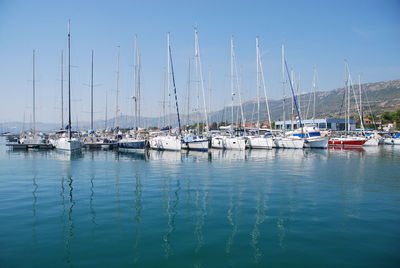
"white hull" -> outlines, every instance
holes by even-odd
[[[37,138],[35,137],[31,137],[27,138],[22,138],[20,141],[21,144],[47,144],[46,140],[42,138],[38,137]]]
[[[245,141],[243,138],[237,137],[226,137],[224,140],[224,148],[228,150],[245,150]]]
[[[184,142],[187,147],[187,149],[191,150],[202,151],[208,151],[208,140],[206,139],[196,139],[196,140],[185,142]]]
[[[159,150],[159,148],[160,140],[159,142],[160,137],[152,137],[154,138],[149,139],[149,147],[154,150]]]
[[[77,151],[81,150],[82,146],[81,142],[78,140],[74,139],[62,138],[57,139],[59,140],[55,140],[54,145],[56,149],[68,151]]]
[[[278,138],[276,139],[275,140],[275,144],[277,148],[292,149],[302,149],[304,146],[304,139],[283,138]]]
[[[224,137],[212,137],[211,147],[217,149],[224,149]]]
[[[150,140],[150,148],[157,150],[159,150],[180,151],[182,146],[180,137],[178,136],[159,136],[161,137],[156,137]]]
[[[271,137],[249,137],[248,142],[249,147],[252,149],[272,149],[274,142],[273,138]]]
[[[304,147],[307,148],[328,148],[329,137],[312,137],[310,138],[306,138],[304,143]]]
[[[375,138],[370,138],[372,139],[369,139],[365,142],[363,146],[378,146],[380,142],[380,140]]]
[[[396,138],[387,138],[385,139],[384,140],[384,144],[387,145],[400,145],[400,139]]]

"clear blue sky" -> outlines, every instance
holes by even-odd
[[[288,63],[301,75],[302,90],[308,90],[311,85],[313,65],[317,65],[319,76],[319,88],[324,91],[343,86],[343,59],[348,59],[353,75],[362,73],[364,81],[371,82],[400,78],[400,1],[378,0],[346,1],[143,1],[35,1],[0,0],[0,122],[15,120],[22,121],[25,111],[27,123],[31,115],[31,90],[32,48],[37,50],[37,122],[59,122],[60,95],[59,91],[60,51],[67,48],[67,21],[71,18],[72,40],[72,82],[74,121],[77,115],[80,120],[89,120],[89,88],[85,86],[90,80],[90,50],[95,50],[95,84],[102,84],[95,88],[95,118],[104,118],[105,92],[108,91],[110,114],[114,114],[115,106],[116,62],[117,45],[121,46],[120,102],[123,113],[131,113],[132,102],[127,98],[132,95],[132,53],[133,35],[138,34],[142,63],[142,85],[144,105],[143,114],[147,116],[158,116],[160,112],[161,89],[166,57],[165,38],[167,31],[171,32],[172,45],[180,103],[183,107],[186,88],[187,63],[193,54],[193,27],[198,26],[203,65],[205,74],[212,73],[213,105],[214,110],[228,104],[230,96],[229,81],[229,37],[235,35],[237,60],[243,77],[242,93],[245,99],[255,98],[255,36],[260,37],[269,96],[276,99],[281,97],[280,78],[280,43],[285,42]]]

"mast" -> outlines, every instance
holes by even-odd
[[[360,117],[361,123],[361,127],[364,131],[363,117],[362,108],[362,93],[361,80],[361,76],[359,73],[358,77],[359,93],[360,110]]]
[[[93,121],[93,96],[94,98],[93,93],[93,74],[94,66],[93,62],[94,52],[92,49],[91,54],[91,128],[92,132],[94,130]]]
[[[256,127],[260,128],[260,73],[259,54],[259,38],[257,35],[256,40],[256,80],[257,98],[257,122]]]
[[[37,134],[36,133],[36,123],[35,106],[35,97],[36,93],[35,82],[35,50],[33,50],[33,78],[32,82],[33,92],[33,115],[32,113],[33,119],[33,135]]]
[[[268,122],[271,128],[271,119],[269,106],[267,94],[266,90],[266,86],[264,74],[262,61],[261,52],[259,46],[258,47],[258,62],[260,70],[262,82],[263,84],[264,95],[265,99],[267,112],[268,118]]]
[[[349,73],[347,68],[347,80],[346,78],[347,91],[347,122],[348,127],[347,128],[347,134],[349,134],[350,128],[351,130],[350,123],[350,92],[349,77]],[[346,63],[346,68],[347,66],[347,60]]]
[[[61,52],[61,64],[60,68],[61,76],[61,129],[64,129],[64,106],[63,108],[64,103],[63,96],[64,98],[63,89],[63,78],[64,80],[63,75],[63,49]]]
[[[242,102],[241,95],[239,79],[236,63],[236,59],[235,54],[233,43],[233,38],[232,41],[232,59],[234,66],[235,73],[235,77],[239,100],[241,116],[242,122],[245,130],[245,120],[244,115]]]
[[[135,128],[138,129],[138,103],[137,105],[138,99],[138,56],[137,39],[137,35],[135,35],[134,42],[134,52],[133,50],[134,58],[134,90],[133,94],[134,106],[134,114]]]
[[[113,127],[117,127],[118,125],[118,119],[119,107],[118,103],[119,99],[119,74],[120,56],[120,47],[118,44],[117,48],[118,48],[117,60],[117,64],[116,81],[116,103],[115,120],[115,126]]]
[[[168,102],[168,129],[170,133],[171,131],[171,113],[170,92],[170,55],[169,51],[170,43],[170,34],[168,31],[167,36],[167,84]]]
[[[109,119],[107,119],[108,103],[108,95],[106,90],[105,106],[105,131],[107,128],[107,120]]]
[[[282,78],[282,82],[283,100],[283,123],[282,127],[283,135],[285,135],[286,126],[285,117],[285,81],[285,74],[284,53],[284,44],[282,44],[281,49],[281,56]]]
[[[294,95],[292,95],[291,110],[291,130],[293,131],[294,126],[293,122],[294,114]],[[291,77],[295,78],[293,77],[296,77],[294,75],[294,71],[295,70],[291,69]],[[293,80],[293,84],[295,84],[295,80]]]
[[[72,137],[71,124],[71,77],[70,70],[71,66],[70,61],[70,19],[68,22],[68,131],[70,141]]]
[[[231,85],[231,109],[232,127],[234,123],[234,94],[235,96],[234,89],[234,81],[233,76],[234,78],[233,59],[233,36],[231,36],[230,53],[230,67]]]
[[[188,65],[188,69],[187,86],[187,126],[189,126],[190,122],[190,86],[191,80],[190,82],[191,77],[190,60],[189,58]]]
[[[302,124],[300,111],[299,106],[297,102],[297,98],[296,98],[293,86],[287,65],[286,61],[284,58],[284,63],[285,65],[288,78],[288,79],[292,94],[294,103],[299,119],[299,123],[301,128],[301,132],[303,133],[303,126]]]
[[[196,27],[195,30],[195,56],[197,60],[200,82],[202,90],[203,102],[204,110],[206,125],[207,131],[208,129],[208,120],[206,102],[205,93],[204,78],[203,80],[202,66],[200,54],[199,42],[198,37],[198,32]],[[203,131],[205,129],[204,127]]]
[[[317,73],[316,68],[314,65],[314,69],[313,86],[313,118],[312,116],[313,120],[313,124],[315,124],[315,113],[316,97],[316,85]]]
[[[181,124],[179,110],[177,95],[175,80],[174,73],[172,57],[171,46],[169,46],[169,56],[171,69],[172,79],[173,86],[175,99],[176,108],[178,123],[179,131],[179,135],[181,135]]]

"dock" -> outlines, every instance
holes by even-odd
[[[45,149],[50,150],[48,149],[52,149],[55,147],[51,144],[29,144],[13,143],[9,143],[5,145],[14,149],[20,150],[37,149]]]

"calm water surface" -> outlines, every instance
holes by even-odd
[[[151,152],[144,156],[106,151],[85,151],[81,154],[72,156],[55,151],[7,151],[2,138],[0,144],[0,267],[121,267],[134,266],[160,267],[291,266],[306,267],[319,266],[400,267],[400,147],[383,147],[354,150],[282,150],[234,152],[230,151],[213,151],[209,153]]]

